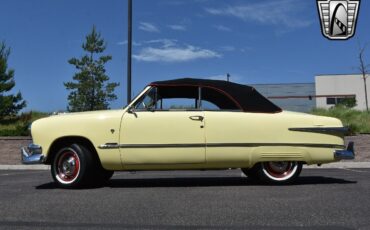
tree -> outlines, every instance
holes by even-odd
[[[358,56],[360,64],[358,68],[362,76],[364,83],[365,96],[366,108],[367,112],[369,112],[368,100],[367,91],[367,85],[368,69],[370,65],[366,65],[364,58],[364,54],[366,47],[366,45],[362,46],[359,42],[359,56]]]
[[[103,53],[106,48],[106,44],[100,33],[97,31],[94,25],[91,33],[86,36],[86,42],[81,46],[86,53],[81,59],[73,58],[68,61],[71,64],[79,71],[73,76],[73,81],[64,83],[66,89],[71,91],[68,97],[69,105],[68,110],[73,112],[109,109],[109,102],[118,99],[114,92],[115,89],[120,83],[109,83],[109,77],[106,75],[105,64],[113,58],[110,55],[95,57],[99,54]]]
[[[20,110],[26,106],[26,102],[24,101],[20,92],[16,94],[7,94],[14,88],[15,84],[14,75],[15,71],[12,69],[8,69],[8,58],[10,54],[10,48],[7,48],[5,42],[1,42],[0,45],[0,120],[4,118],[4,117],[17,115]]]

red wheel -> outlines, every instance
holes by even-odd
[[[265,175],[271,179],[274,180],[279,181],[283,181],[287,180],[295,175],[295,174],[298,169],[298,163],[296,162],[266,162],[262,163],[262,169]]]
[[[65,184],[70,184],[74,182],[77,178],[80,172],[80,159],[78,155],[73,149],[69,148],[60,153],[57,160],[57,164],[55,168],[55,174],[56,178],[60,183]]]
[[[298,162],[284,161],[286,162],[263,162],[256,165],[250,169],[243,169],[245,173],[253,179],[257,179],[262,182],[276,184],[287,184],[292,182],[300,175],[302,168],[302,163]]]
[[[94,160],[93,156],[90,150],[84,146],[80,144],[72,144],[60,149],[58,153],[54,157],[51,166],[51,173],[54,180],[58,185],[59,187],[66,188],[76,188],[80,187],[87,186],[93,183],[93,180],[98,168],[96,160]]]

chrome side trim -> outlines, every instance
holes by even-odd
[[[207,147],[251,147],[270,146],[285,146],[304,147],[308,147],[327,148],[344,148],[346,147],[342,145],[332,144],[326,144],[306,143],[212,143],[214,144],[211,143],[207,144]]]
[[[337,160],[351,160],[355,158],[354,145],[354,143],[352,142],[350,142],[347,147],[347,149],[343,150],[336,150],[334,153],[334,158]]]
[[[328,148],[339,149],[343,149],[346,147],[342,145],[332,144],[326,144],[304,143],[211,143],[203,144],[199,143],[179,144],[125,144],[109,143],[98,146],[99,149],[107,149],[130,148],[194,148],[217,147],[249,147],[272,146],[284,146],[305,147]]]
[[[120,145],[116,143],[108,143],[100,145],[97,147],[100,149],[116,149],[120,148]]]
[[[193,143],[191,144],[119,144],[120,148],[202,148],[206,147],[206,144],[199,144]]]
[[[290,131],[310,132],[327,133],[340,133],[345,134],[349,132],[349,128],[347,127],[300,127],[296,128],[289,128]]]
[[[38,145],[32,144],[31,144],[27,147],[25,147],[21,148],[21,155],[22,163],[25,164],[40,164],[44,163],[45,158],[43,154],[42,153],[42,147]]]

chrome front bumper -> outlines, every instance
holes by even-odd
[[[343,150],[337,150],[334,152],[334,156],[335,160],[351,160],[355,158],[354,145],[354,143],[353,142],[349,142],[347,149]]]
[[[38,145],[32,144],[31,144],[27,147],[25,147],[21,148],[21,152],[22,162],[24,164],[40,164],[44,163],[44,155],[42,155],[42,147]]]

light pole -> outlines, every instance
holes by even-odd
[[[128,105],[131,101],[131,83],[132,85],[131,77],[131,73],[132,55],[132,0],[128,0],[128,39],[127,66],[127,103]]]

